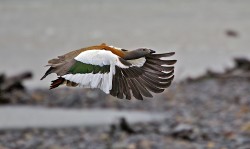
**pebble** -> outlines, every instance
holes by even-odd
[[[170,87],[167,94],[163,94],[154,99],[147,99],[143,101],[139,101],[133,100],[129,101],[114,98],[96,90],[80,89],[58,89],[50,91],[39,89],[29,91],[31,99],[25,101],[30,105],[36,105],[50,107],[77,108],[110,108],[122,110],[123,109],[159,112],[165,112],[166,116],[165,120],[157,122],[140,123],[131,125],[138,133],[129,135],[120,131],[120,129],[115,129],[111,136],[110,127],[104,126],[81,128],[82,127],[74,128],[28,129],[22,130],[0,130],[0,147],[5,148],[21,148],[25,149],[34,148],[49,148],[54,149],[61,148],[65,149],[70,148],[83,148],[87,149],[98,148],[103,149],[107,148],[120,149],[134,148],[138,149],[142,148],[163,149],[167,146],[168,148],[175,149],[211,148],[222,149],[240,148],[244,149],[249,147],[250,141],[249,125],[250,119],[250,110],[245,107],[250,107],[250,83],[249,79],[239,78],[229,78],[225,79],[217,78],[207,78],[197,81],[185,82],[181,82]]]

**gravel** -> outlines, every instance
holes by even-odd
[[[208,148],[223,149],[236,149],[234,148],[246,149],[250,147],[250,105],[250,80],[246,78],[231,77],[229,78],[216,78],[212,77],[199,80],[185,81],[173,84],[164,94],[157,95],[155,99],[148,99],[141,101],[131,100],[131,101],[116,99],[101,92],[89,89],[59,89],[51,91],[44,89],[37,89],[29,92],[31,99],[21,104],[30,105],[36,105],[48,107],[75,108],[80,108],[121,109],[140,111],[165,112],[167,116],[163,121],[131,124],[131,126],[137,133],[130,135],[120,129],[118,122],[113,125],[116,129],[111,134],[111,128],[107,126],[89,127],[54,128],[50,129],[46,128],[34,129],[35,128],[0,130],[0,148],[21,148],[25,149],[40,148],[47,148],[54,149],[61,148],[65,149],[78,148],[93,149],[97,148],[104,149],[162,149],[167,148],[176,149],[180,149],[184,148],[189,149],[204,149]]]

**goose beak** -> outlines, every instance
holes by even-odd
[[[153,53],[155,53],[155,51],[150,49],[150,51],[151,55]]]

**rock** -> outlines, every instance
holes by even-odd
[[[166,125],[162,125],[161,127],[160,125],[159,131],[160,133],[165,135],[170,133],[171,131],[170,127]]]
[[[120,124],[119,125],[121,130],[127,133],[128,134],[135,134],[136,133],[134,129],[128,124],[127,120],[123,117],[120,119]]]
[[[22,73],[18,75],[10,77],[7,78],[6,76],[5,79],[2,81],[1,88],[4,92],[10,92],[15,89],[19,90],[23,90],[26,88],[22,85],[22,81],[26,80],[27,79],[31,79],[32,77],[32,73],[30,72],[26,72]]]
[[[123,143],[117,142],[119,143],[114,143],[111,148],[112,149],[128,149],[128,144],[124,143]]]
[[[235,64],[235,68],[233,69],[239,69],[247,71],[250,71],[250,60],[249,60],[246,58],[235,58],[234,60]]]
[[[210,142],[207,143],[207,147],[208,149],[212,149],[215,148],[215,143],[210,141]]]
[[[248,133],[250,133],[250,122],[248,122],[244,124],[241,126],[241,131]]]
[[[7,148],[6,148],[1,145],[0,144],[0,149],[9,149]]]
[[[51,145],[53,146],[49,146],[48,149],[69,149],[71,148],[63,146],[55,145]]]
[[[30,72],[25,72],[18,75],[10,77],[5,77],[5,75],[4,74],[0,75],[0,104],[15,103],[20,102],[22,103],[26,101],[24,100],[30,99],[30,98],[26,92],[25,89],[24,85],[22,83],[24,80],[32,78],[32,73]]]
[[[230,37],[234,37],[235,38],[239,36],[238,32],[234,30],[230,29],[229,29],[225,31],[226,35]]]
[[[140,148],[145,149],[152,149],[152,142],[148,140],[144,139],[146,140],[142,140],[139,144]]]
[[[135,144],[129,144],[127,148],[128,149],[137,149]]]
[[[185,140],[189,140],[190,141],[194,139],[193,137],[194,129],[191,125],[185,124],[180,124],[175,127],[174,128],[171,133],[172,136],[176,138],[180,138]]]

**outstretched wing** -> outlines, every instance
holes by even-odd
[[[110,51],[104,50],[88,50],[81,53],[73,59],[64,64],[59,67],[54,67],[56,68],[51,67],[51,69],[57,69],[61,71],[56,72],[60,77],[52,83],[51,88],[54,88],[64,83],[69,84],[69,86],[75,86],[77,85],[89,88],[99,88],[105,92],[105,93],[109,94],[112,87],[113,76],[115,73],[115,66],[119,67],[124,68],[128,67],[126,66],[119,61],[119,56],[118,56],[114,54]]]
[[[169,57],[175,54],[174,52],[158,54],[149,54],[144,58],[133,60],[122,62],[129,67],[123,68],[116,66],[112,84],[112,89],[110,92],[110,94],[116,97],[121,98],[131,99],[131,90],[134,97],[140,100],[143,100],[143,96],[148,97],[152,97],[152,94],[149,92],[159,93],[164,92],[165,88],[169,87],[174,77],[174,66],[173,66],[176,62],[176,60],[164,60],[160,58]]]

